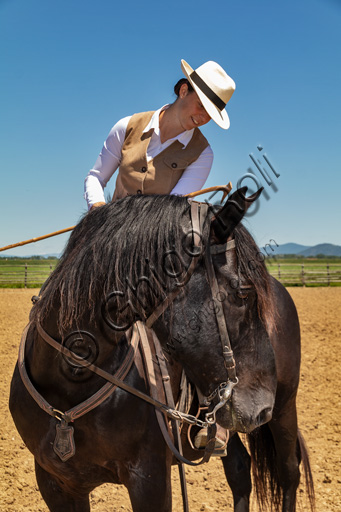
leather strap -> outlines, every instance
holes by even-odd
[[[85,359],[82,358],[62,345],[51,337],[43,328],[39,321],[36,324],[40,336],[49,344],[67,357],[72,359],[82,366],[87,368],[107,381],[135,396],[136,396],[153,405],[160,408],[167,414],[170,412],[170,409],[164,404],[129,385],[115,375],[113,375],[91,363]]]
[[[190,461],[181,455],[179,451],[175,447],[168,433],[168,430],[165,424],[165,419],[160,410],[156,410],[156,413],[159,419],[159,425],[162,432],[165,440],[168,446],[178,460],[188,465],[197,466],[202,464],[208,462],[213,452],[215,447],[215,443],[216,425],[209,425],[208,430],[208,441],[205,448],[205,452],[203,458],[198,462],[194,462]]]
[[[25,363],[25,348],[27,336],[28,331],[32,324],[30,322],[25,328],[22,334],[21,340],[19,348],[18,361],[18,367],[21,378],[27,390],[39,406],[48,414],[55,417],[55,410],[40,394],[33,385],[27,373]]]
[[[165,393],[167,404],[174,408],[175,408],[175,404],[171,384],[170,378],[165,358],[161,345],[154,331],[151,331],[153,341],[156,355],[161,374],[163,386]],[[184,463],[178,459],[178,465],[181,488],[184,512],[189,512],[188,494],[187,490],[186,475]],[[180,431],[180,422],[177,420],[172,420],[172,425],[173,435],[175,442],[175,446],[183,457],[183,452]],[[160,421],[164,421],[161,416],[156,413],[157,418],[160,426]]]
[[[165,441],[172,452],[179,461],[192,466],[197,466],[209,461],[215,447],[215,440],[216,426],[208,427],[208,440],[202,460],[195,462],[190,461],[182,455],[181,441],[179,438],[179,450],[174,444],[168,432],[168,426],[165,417],[159,409],[156,409],[156,413],[160,428],[163,434]],[[151,352],[146,331],[145,326],[142,322],[137,322],[139,331],[141,336],[141,347],[144,352],[144,358],[148,372],[147,377],[150,384],[150,388],[151,394],[156,393],[159,387],[155,385],[156,381]],[[164,358],[161,346],[157,337],[154,334],[153,339],[157,358],[163,367],[162,371],[160,367],[160,373],[164,372],[165,379],[164,382],[170,381],[169,380],[168,370],[165,364]],[[171,389],[169,388],[167,393],[174,407],[175,407]],[[173,430],[174,434],[179,431],[178,426]]]
[[[217,298],[220,292],[216,276],[214,270],[210,249],[210,245],[208,245],[206,251],[205,258],[206,264],[206,268],[212,293],[212,298],[216,305],[215,312],[216,319],[222,345],[224,361],[228,376],[228,379],[232,381],[236,381],[236,377],[235,362],[228,332],[226,322],[221,303],[217,305]]]
[[[23,382],[26,388],[36,402],[45,412],[54,417],[61,418],[67,422],[72,422],[93,409],[102,403],[115,391],[118,386],[115,382],[108,382],[103,386],[93,395],[88,399],[65,412],[59,411],[49,404],[36,389],[32,383],[27,373],[25,363],[25,350],[27,334],[32,323],[29,323],[24,330],[21,340],[18,358],[18,367]],[[125,358],[117,372],[112,376],[114,380],[124,379],[131,367],[134,360],[138,345],[139,340],[138,336],[137,329],[133,328],[132,333],[131,342]],[[42,338],[55,348],[69,357],[78,362],[85,361],[64,347],[63,347],[46,333],[39,322],[36,323],[38,332]],[[88,367],[88,362],[84,364],[80,363],[84,366]]]
[[[152,330],[152,335],[154,343],[157,358],[159,365],[166,394],[167,398],[167,402],[171,407],[175,408],[174,400],[170,382],[170,378],[168,374],[168,369],[166,363],[164,354],[161,346],[156,334]],[[215,447],[215,440],[214,438],[214,442],[212,444],[208,444],[205,448],[205,452],[202,460],[196,463],[190,462],[187,458],[182,458],[184,463],[196,466],[209,461]],[[176,420],[175,422],[175,427],[173,427],[173,432],[175,432],[175,437],[177,441],[177,445],[180,455],[183,456],[181,439],[180,432],[180,422]],[[215,438],[215,430],[210,433]]]

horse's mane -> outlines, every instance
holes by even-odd
[[[188,264],[189,260],[183,249],[184,228],[190,228],[189,217],[190,204],[186,198],[170,195],[142,195],[129,197],[111,203],[87,213],[74,229],[57,267],[42,287],[39,301],[32,310],[32,319],[43,319],[58,305],[58,323],[60,331],[75,325],[86,315],[89,320],[95,321],[95,310],[111,292],[129,289],[131,299],[131,289],[139,283],[145,295],[144,300],[151,312],[156,306],[175,286],[174,276],[164,270],[164,256],[169,250],[173,254],[167,258],[167,267],[180,272],[185,271],[181,263]],[[257,259],[256,255],[259,250],[252,237],[243,226],[239,225],[234,231],[237,255],[240,269],[256,288],[260,316],[265,323],[271,314],[269,308],[272,302],[270,296],[269,277],[264,262]],[[209,223],[208,218],[205,226],[203,240],[204,245],[209,242]],[[142,277],[152,277],[154,289],[140,282]],[[134,307],[139,311],[139,305],[135,295]],[[251,259],[255,262],[251,269],[248,263]]]
[[[57,267],[43,286],[39,300],[33,311],[33,320],[38,314],[41,320],[47,316],[54,307],[58,306],[58,324],[60,329],[66,329],[86,315],[93,321],[96,308],[111,292],[130,289],[127,280],[134,287],[152,264],[156,275],[162,276],[162,282],[167,292],[174,287],[174,280],[162,270],[162,255],[169,250],[173,250],[182,255],[181,244],[185,216],[189,222],[189,213],[190,206],[186,198],[169,195],[165,196],[157,195],[136,195],[109,203],[86,214],[74,229]],[[143,288],[149,296],[145,299],[153,310],[163,291],[158,285],[158,294],[152,293],[148,287]]]

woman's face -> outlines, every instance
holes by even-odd
[[[189,92],[187,84],[183,84],[180,89],[179,94],[179,119],[180,123],[184,130],[190,130],[196,127],[202,126],[209,122],[211,118],[210,117],[204,108],[198,96],[195,91]]]

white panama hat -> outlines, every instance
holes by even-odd
[[[230,125],[230,121],[227,113],[225,109],[226,105],[231,98],[235,90],[235,83],[232,78],[228,75],[220,65],[213,61],[209,61],[203,64],[194,71],[186,61],[181,59],[181,67],[183,72],[198,95],[205,109],[211,118],[223,129],[228,129]]]

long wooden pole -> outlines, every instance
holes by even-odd
[[[14,248],[15,247],[22,246],[27,244],[36,242],[44,239],[62,234],[72,230],[76,227],[74,226],[64,229],[48,234],[38,237],[33,238],[25,241],[23,241],[13,244],[0,248],[0,252],[3,251]]]
[[[62,234],[73,230],[76,227],[74,226],[67,228],[48,234],[38,237],[23,241],[13,244],[0,248],[0,252],[31,243],[34,243],[44,239]],[[209,192],[218,191],[224,191],[221,203],[230,191],[231,191],[232,187],[231,181],[225,186],[215,186],[204,189],[194,192],[187,194],[186,197],[195,197]]]

